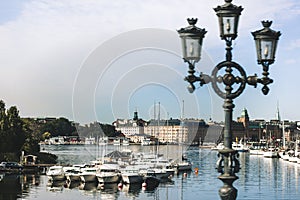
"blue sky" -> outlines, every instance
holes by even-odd
[[[20,109],[21,116],[28,117],[63,116],[82,123],[97,121],[110,123],[117,118],[132,118],[135,110],[139,110],[139,116],[145,119],[153,118],[154,102],[161,104],[161,118],[170,117],[177,118],[182,115],[182,101],[184,100],[184,116],[208,120],[210,117],[217,121],[223,120],[222,100],[216,96],[209,85],[197,89],[194,94],[189,94],[186,89],[187,83],[182,80],[187,72],[187,66],[182,62],[180,41],[176,30],[187,25],[186,17],[198,17],[198,26],[207,29],[203,49],[203,57],[197,66],[197,70],[210,74],[214,66],[225,58],[224,43],[219,37],[217,18],[212,8],[225,2],[221,0],[211,0],[185,1],[175,0],[171,3],[155,0],[144,1],[130,0],[101,1],[97,0],[0,0],[1,11],[0,18],[0,85],[1,97],[8,106],[15,105]],[[242,95],[235,100],[234,118],[238,117],[244,108],[247,108],[251,119],[274,119],[278,103],[282,119],[300,120],[299,103],[299,93],[300,29],[298,25],[300,17],[300,3],[296,0],[274,0],[270,1],[252,0],[235,0],[234,4],[244,7],[240,20],[238,38],[234,41],[233,59],[244,67],[248,76],[257,73],[260,77],[262,69],[256,62],[255,48],[251,32],[262,28],[260,20],[273,20],[272,28],[282,33],[278,46],[275,63],[270,68],[270,77],[274,79],[269,95],[263,96],[260,85],[256,88],[248,86]]]

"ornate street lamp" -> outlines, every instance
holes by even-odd
[[[238,152],[232,149],[232,114],[234,106],[233,100],[243,92],[247,84],[257,87],[257,83],[263,84],[262,91],[265,96],[269,91],[268,85],[274,81],[268,77],[269,73],[268,70],[270,64],[274,63],[277,42],[281,33],[270,29],[271,21],[263,21],[263,29],[252,33],[256,44],[258,64],[263,66],[263,78],[258,78],[256,74],[252,76],[247,76],[245,71],[242,66],[232,60],[232,41],[237,37],[237,33],[239,17],[243,9],[241,6],[236,6],[232,4],[232,0],[225,0],[225,4],[214,9],[219,19],[220,36],[226,43],[226,59],[215,66],[210,76],[202,73],[199,76],[195,75],[195,64],[200,60],[202,44],[206,31],[195,26],[197,19],[188,19],[189,26],[178,30],[179,35],[182,40],[183,60],[189,64],[188,74],[184,79],[190,83],[188,90],[192,93],[195,89],[194,83],[199,82],[201,86],[208,83],[212,83],[212,86],[217,95],[224,99],[223,107],[225,114],[224,149],[219,150],[218,159],[216,166],[217,171],[222,174],[218,177],[224,184],[219,191],[220,199],[236,199],[237,195],[237,189],[233,187],[233,183],[238,177],[234,174],[239,172],[240,166],[238,159]],[[224,85],[220,89],[219,85]],[[218,74],[223,71],[223,74]]]
[[[226,3],[223,5],[216,8],[214,8],[215,12],[216,12],[219,19],[220,36],[222,40],[230,41],[235,39],[237,37],[237,33],[239,17],[240,16],[243,9],[241,6],[236,6],[231,3],[232,0],[225,0]]]
[[[260,83],[264,85],[262,89],[262,90],[265,95],[269,93],[269,89],[267,85],[273,82],[273,80],[268,77],[269,73],[268,71],[269,69],[269,65],[273,64],[275,60],[275,54],[277,46],[277,43],[281,34],[279,31],[275,31],[270,28],[272,21],[262,21],[263,29],[253,32],[252,33],[253,36],[256,44],[257,58],[258,64],[261,64],[263,67],[263,78],[258,80]]]

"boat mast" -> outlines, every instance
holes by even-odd
[[[166,141],[167,143],[167,160],[169,158],[168,147],[169,141],[169,137],[168,139],[169,135],[169,112],[167,112],[167,136],[168,136]]]
[[[282,125],[283,139],[283,147],[285,150],[286,146],[285,135],[285,133],[284,120],[282,120]]]
[[[158,123],[157,121],[158,125],[158,129],[157,136],[158,144],[156,144],[156,145],[157,149],[156,147],[157,154],[158,156],[159,151],[158,153],[159,148],[159,144],[160,130],[160,102],[158,102]]]
[[[157,135],[158,133],[158,137],[159,139],[160,127],[160,102],[158,102],[158,114],[157,119],[158,117],[157,122],[158,128],[158,132]]]
[[[185,119],[184,118],[184,100],[182,100],[182,107],[181,120]]]
[[[153,122],[155,123],[156,117],[156,103],[154,100],[154,118]],[[156,129],[153,123],[154,132],[153,130],[153,136],[156,136]]]

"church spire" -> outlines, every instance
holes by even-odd
[[[277,119],[280,123],[281,119],[279,109],[279,102],[277,102],[277,106],[276,117],[276,121]]]

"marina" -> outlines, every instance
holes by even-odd
[[[192,171],[176,173],[169,181],[161,182],[156,186],[150,187],[143,187],[141,183],[133,184],[124,184],[119,188],[119,183],[101,184],[95,181],[89,182],[85,182],[77,181],[73,182],[59,181],[51,182],[46,175],[41,175],[27,174],[14,176],[5,174],[1,176],[1,199],[7,199],[13,196],[13,199],[72,199],[80,197],[86,199],[116,199],[120,200],[131,199],[167,199],[171,200],[182,199],[194,199],[200,195],[205,199],[218,199],[218,189],[222,183],[216,178],[218,174],[215,169],[215,164],[217,160],[217,151],[195,147],[185,149],[186,156],[192,164]],[[235,185],[239,192],[239,199],[298,199],[300,192],[299,188],[300,180],[300,165],[277,158],[268,158],[258,155],[251,155],[249,152],[239,153],[242,167]],[[47,151],[58,155],[58,163],[65,164],[76,165],[94,160],[98,155],[102,155],[102,149],[95,145],[47,145]],[[125,148],[134,152],[154,152],[156,148],[152,146],[130,145]],[[178,159],[178,152],[181,152],[177,145],[168,145],[168,157],[174,159]],[[111,145],[106,146],[106,152],[112,152],[116,150],[121,150],[119,146]],[[167,146],[160,146],[159,153],[166,155],[167,150]],[[5,189],[13,186],[18,189],[13,191]],[[198,171],[194,170],[198,167]]]

